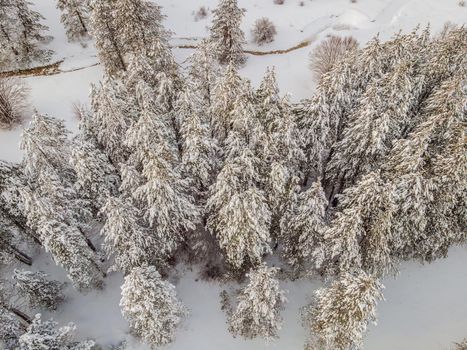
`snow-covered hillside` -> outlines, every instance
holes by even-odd
[[[308,53],[329,34],[354,36],[362,45],[379,33],[381,39],[388,39],[398,31],[410,31],[419,24],[423,27],[429,24],[435,34],[448,21],[462,25],[467,19],[467,7],[459,7],[457,0],[357,0],[354,4],[348,0],[303,0],[303,7],[298,0],[286,0],[284,5],[275,5],[272,0],[239,0],[239,4],[247,10],[242,27],[247,35],[247,50],[262,52],[286,50],[306,41],[309,45],[280,54],[248,54],[248,62],[239,72],[258,85],[267,67],[275,66],[281,93],[290,93],[294,102],[311,96],[315,86],[309,67]],[[384,280],[386,300],[378,306],[378,326],[371,328],[365,341],[365,350],[448,350],[454,341],[459,341],[467,335],[467,247],[452,248],[448,258],[423,266],[415,262],[404,263],[397,278]],[[266,344],[262,340],[248,341],[233,338],[227,329],[226,318],[220,308],[219,292],[236,286],[198,280],[196,272],[180,266],[173,280],[180,298],[190,311],[173,344],[165,348],[172,350],[216,350],[220,348],[240,350],[282,349],[293,350],[302,349],[306,336],[300,317],[300,308],[308,303],[313,291],[322,284],[319,280],[301,280],[283,283],[289,301],[283,313],[284,326],[276,343]],[[61,69],[66,72],[54,75],[22,78],[31,89],[31,104],[37,111],[65,120],[68,128],[77,132],[77,124],[72,111],[72,103],[88,103],[90,85],[99,81],[102,73],[92,42],[86,46],[68,43],[54,0],[32,0],[36,10],[43,14],[54,38],[49,47],[55,51],[53,62],[64,59]],[[150,350],[128,334],[128,325],[121,315],[119,306],[120,288],[124,277],[119,273],[113,273],[107,278],[105,290],[80,294],[71,288],[67,289],[68,301],[54,313],[44,313],[63,324],[73,321],[77,326],[79,338],[94,338],[98,344],[106,346],[128,340],[130,350]],[[193,50],[179,46],[194,45],[208,34],[211,16],[195,21],[194,14],[202,5],[214,10],[217,0],[156,0],[167,17],[164,25],[173,32],[172,44],[177,62],[182,65]],[[18,161],[22,158],[19,146],[21,127],[8,131],[0,131],[0,160]],[[278,34],[274,42],[261,46],[252,43],[250,33],[254,20],[267,16],[276,26]],[[35,259],[32,269],[52,272],[57,279],[66,280],[65,272],[55,266],[48,254],[41,253]]]

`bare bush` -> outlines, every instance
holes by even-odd
[[[252,31],[253,38],[254,42],[260,45],[271,42],[273,41],[277,33],[276,29],[273,23],[267,18],[261,18],[256,21]]]
[[[28,98],[29,90],[19,79],[13,78],[2,78],[0,81],[0,129],[9,129],[21,122],[28,107]]]
[[[459,6],[464,7],[465,7],[465,0],[459,0],[458,3]]]
[[[300,1],[299,4],[300,7],[303,7],[305,5],[304,1]]]
[[[284,4],[285,0],[274,0],[274,4],[280,5]]]
[[[358,44],[355,38],[351,37],[344,37],[330,36],[329,38],[317,46],[310,54],[310,67],[314,75],[315,80],[319,81],[322,75],[330,71],[333,67],[347,52],[355,50],[358,48]]]
[[[208,10],[205,6],[201,6],[195,14],[195,21],[198,21],[207,17],[208,15]]]

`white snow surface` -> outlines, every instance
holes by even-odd
[[[311,40],[310,46],[281,55],[249,56],[247,65],[240,71],[257,86],[267,66],[276,66],[281,93],[290,93],[294,101],[311,96],[314,86],[308,66],[308,55],[315,45],[329,34],[355,36],[362,45],[378,32],[381,39],[388,39],[397,31],[411,31],[418,23],[422,26],[430,24],[433,33],[438,32],[447,20],[462,25],[467,18],[467,7],[459,7],[457,0],[359,0],[355,3],[345,0],[304,0],[301,7],[298,0],[286,0],[284,5],[274,5],[272,0],[239,0],[240,5],[247,10],[243,24],[248,41],[248,49],[266,51],[289,48],[305,40]],[[365,350],[428,350],[451,349],[453,341],[459,341],[467,335],[467,247],[452,248],[448,258],[423,266],[415,262],[404,263],[398,278],[384,280],[386,301],[379,304],[379,326],[371,327],[365,342]],[[196,272],[180,266],[175,282],[179,296],[190,310],[190,314],[179,331],[175,342],[165,348],[172,350],[258,350],[267,349],[302,350],[307,331],[301,325],[300,308],[308,303],[314,290],[321,285],[321,280],[283,282],[289,302],[283,312],[284,326],[276,343],[266,344],[262,340],[248,341],[233,337],[228,333],[225,316],[220,309],[219,292],[236,287],[198,280]],[[90,84],[100,80],[101,68],[93,65],[97,62],[96,53],[91,41],[86,47],[68,43],[53,0],[33,0],[34,7],[43,14],[54,38],[49,45],[56,52],[53,61],[64,59],[62,70],[83,69],[57,75],[23,78],[31,89],[31,105],[40,112],[64,119],[71,130],[77,132],[77,122],[72,115],[72,102],[88,103]],[[115,273],[106,278],[106,289],[81,295],[70,287],[67,289],[68,301],[54,314],[43,312],[44,316],[51,317],[63,324],[73,321],[78,326],[78,338],[92,338],[105,347],[126,339],[130,350],[149,350],[148,346],[141,344],[128,333],[128,326],[119,311],[120,286],[123,280],[121,274]],[[173,33],[172,45],[192,44],[207,34],[211,16],[195,22],[194,13],[201,5],[213,9],[217,0],[157,0],[167,17],[165,24]],[[250,29],[257,18],[268,17],[276,24],[278,34],[274,42],[259,47],[251,43]],[[20,161],[19,145],[21,126],[11,131],[0,131],[0,160]],[[64,271],[54,265],[49,255],[42,252],[35,257],[33,269],[46,271],[58,279],[66,280]],[[175,48],[174,53],[181,65],[192,50]]]

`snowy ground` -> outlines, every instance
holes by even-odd
[[[286,0],[283,6],[273,5],[273,0],[239,0],[240,5],[247,9],[243,28],[250,42],[249,31],[254,21],[261,17],[269,17],[276,25],[278,34],[275,42],[258,48],[249,42],[248,49],[265,51],[289,48],[305,40],[311,40],[310,46],[282,55],[250,56],[241,73],[249,77],[256,86],[267,66],[276,66],[280,86],[283,93],[290,92],[293,100],[309,97],[313,92],[314,85],[307,67],[309,51],[328,34],[353,35],[363,44],[378,32],[383,40],[399,30],[409,31],[419,23],[423,26],[430,23],[433,32],[438,32],[446,21],[462,24],[467,18],[467,7],[459,7],[456,0],[359,0],[355,3],[345,0],[303,0],[304,6],[299,6],[299,0]],[[449,349],[453,341],[458,341],[467,335],[467,248],[454,248],[447,259],[423,266],[416,263],[405,263],[397,279],[386,280],[385,302],[379,306],[379,326],[371,328],[365,343],[365,350],[430,350]],[[301,281],[284,283],[290,301],[284,313],[284,328],[277,343],[267,345],[260,341],[246,341],[232,338],[227,331],[225,317],[220,310],[218,293],[227,286],[197,281],[195,272],[181,271],[177,287],[180,297],[191,311],[174,344],[166,348],[172,350],[216,350],[220,348],[240,350],[283,349],[292,350],[302,349],[306,334],[300,323],[299,308],[307,303],[309,297],[320,282]],[[114,273],[107,279],[105,291],[80,295],[70,289],[68,302],[52,316],[61,323],[72,321],[77,324],[80,337],[91,337],[104,346],[125,338],[129,339],[132,350],[149,349],[135,342],[127,333],[127,324],[121,317],[118,305],[122,276]],[[97,66],[54,76],[25,78],[31,89],[31,102],[39,112],[65,119],[68,127],[75,131],[76,126],[71,107],[73,102],[87,102],[90,84],[100,79],[102,69]],[[168,18],[164,24],[174,32],[173,45],[192,44],[206,35],[211,17],[195,22],[193,13],[201,6],[214,8],[217,0],[158,0]],[[44,15],[54,37],[50,46],[56,53],[53,61],[65,58],[62,69],[87,67],[97,62],[92,44],[85,48],[78,44],[68,44],[53,0],[34,0],[35,7]],[[6,132],[0,132],[0,159],[15,161],[20,160],[19,141],[21,128]],[[65,279],[63,271],[55,266],[47,255],[36,257],[34,268],[53,272],[56,277]],[[187,49],[174,49],[176,57],[181,64],[192,51]]]

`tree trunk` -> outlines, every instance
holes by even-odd
[[[17,316],[29,325],[32,323],[32,319],[28,315],[23,312],[19,310],[14,307],[6,307],[6,309]]]
[[[32,258],[25,253],[19,250],[19,249],[12,245],[9,246],[9,247],[12,251],[16,259],[25,264],[29,266],[33,265],[32,264]]]

